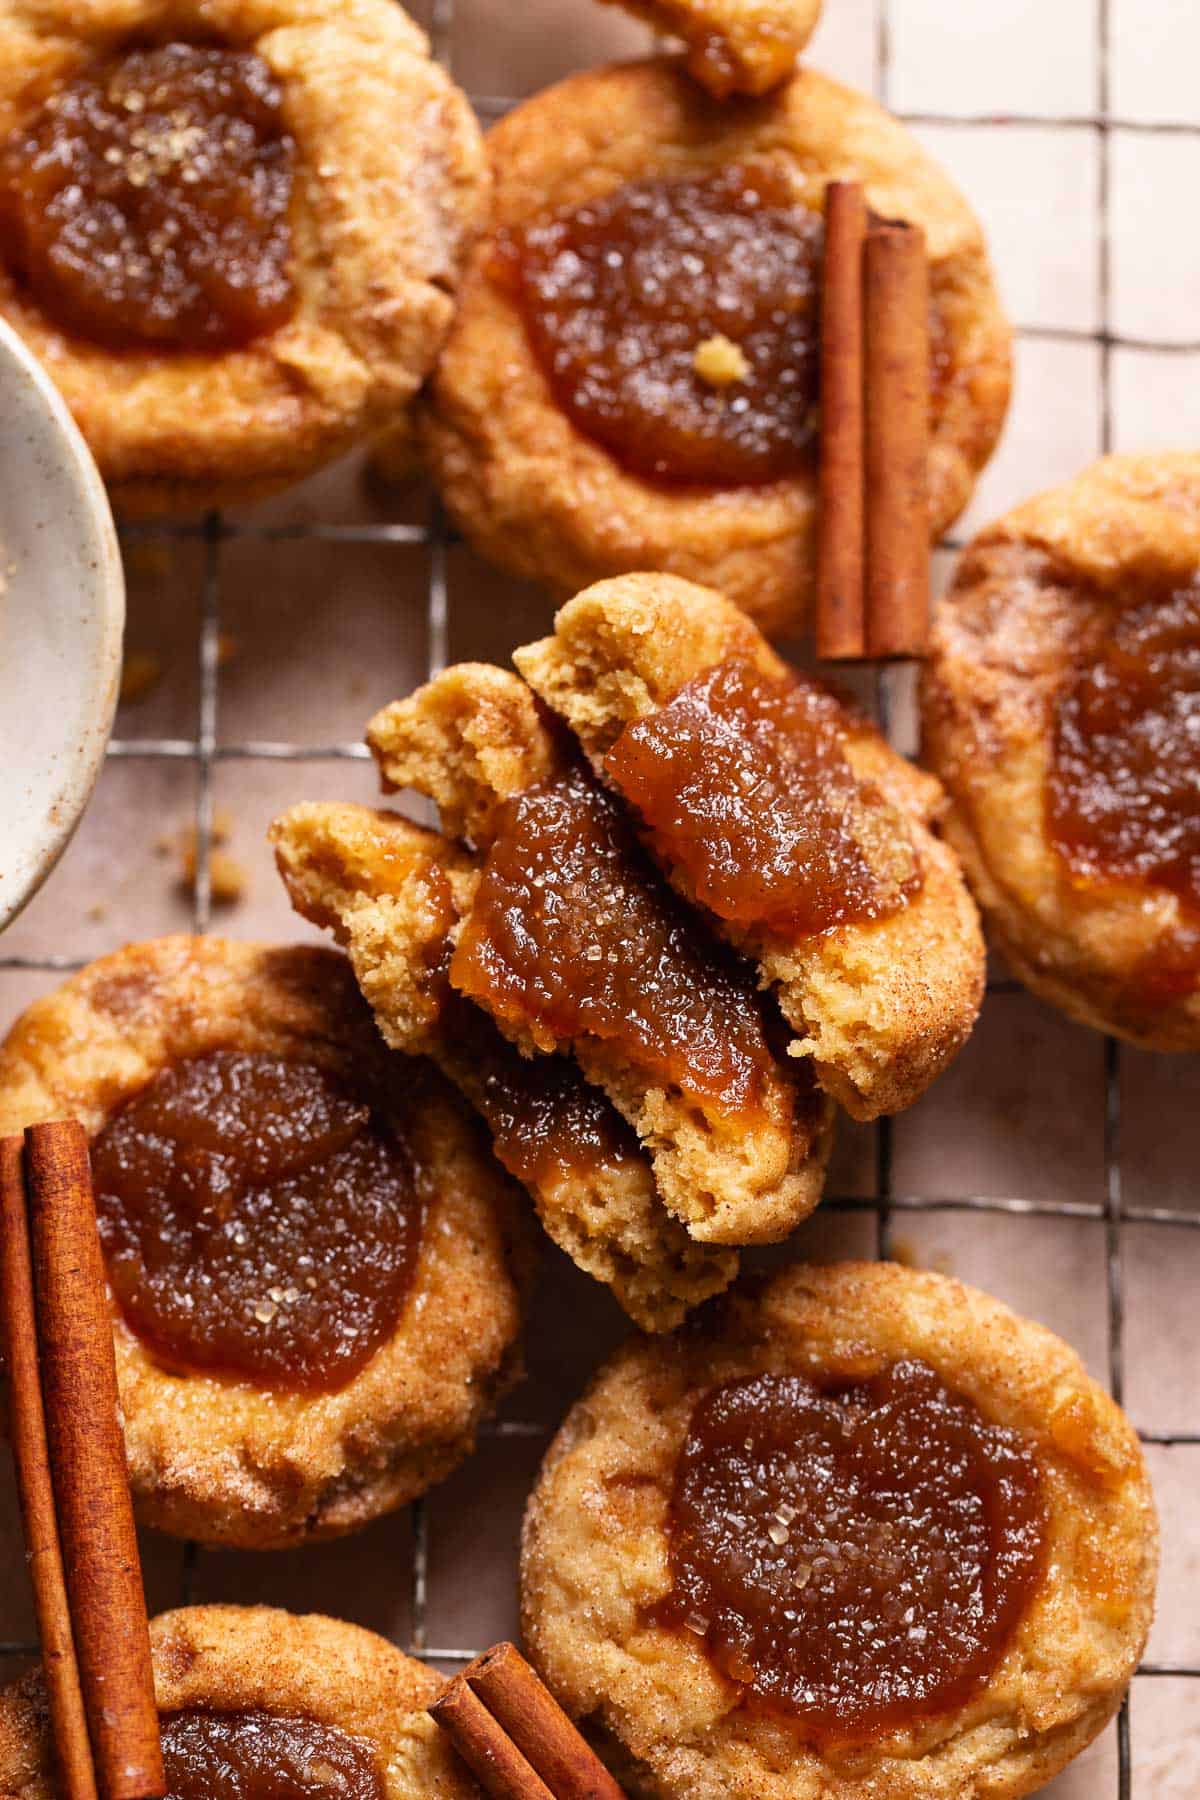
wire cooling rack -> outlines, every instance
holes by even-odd
[[[428,562],[426,605],[428,672],[433,675],[446,661],[449,615],[446,552],[454,540],[435,498],[430,500],[423,524],[316,520],[293,524],[258,524],[210,512],[199,518],[125,524],[120,533],[125,544],[188,539],[203,546],[196,727],[194,736],[111,740],[107,755],[114,759],[184,762],[196,775],[193,929],[205,933],[212,917],[213,776],[219,763],[361,761],[369,756],[364,744],[340,742],[314,746],[269,740],[217,743],[223,546],[238,540],[364,544],[426,551]],[[1095,1197],[1059,1200],[965,1194],[948,1197],[896,1191],[892,1176],[892,1124],[885,1118],[874,1126],[875,1196],[828,1195],[822,1203],[826,1210],[874,1215],[876,1254],[891,1255],[897,1216],[953,1212],[1098,1221],[1104,1226],[1108,1380],[1115,1399],[1123,1400],[1125,1371],[1122,1276],[1122,1227],[1130,1223],[1179,1230],[1200,1230],[1200,1212],[1122,1202],[1120,1044],[1107,1038],[1104,1054],[1103,1179]],[[1120,130],[1200,137],[1200,127],[1185,122],[1148,124],[1114,118],[1110,109],[1110,0],[1095,0],[1099,51],[1096,112],[1082,115],[897,113],[911,126],[1021,126],[1091,130],[1098,139],[1099,328],[1094,331],[1026,325],[1017,332],[1020,338],[1092,343],[1099,351],[1101,450],[1113,448],[1112,366],[1115,349],[1194,354],[1200,344],[1120,336],[1112,330],[1110,197],[1112,182],[1111,135]],[[436,1499],[412,1505],[411,1634],[403,1649],[429,1663],[454,1664],[469,1661],[482,1646],[430,1644],[427,1631],[430,1510]],[[887,0],[878,0],[875,58],[875,95],[887,106],[890,86],[890,29]],[[435,56],[449,67],[455,0],[433,0],[429,30]],[[1128,1701],[1117,1719],[1117,1800],[1133,1800]],[[68,973],[83,965],[71,957],[0,955],[0,969]],[[880,667],[874,673],[873,694],[879,724],[889,729],[898,670]],[[542,1423],[511,1419],[483,1427],[490,1437],[541,1438],[547,1434]],[[1200,1679],[1200,1664],[1148,1662],[1137,1670],[1144,1677]],[[479,118],[488,124],[518,103],[502,95],[472,95]],[[1200,1445],[1200,1432],[1141,1433],[1143,1443],[1154,1446]],[[196,1546],[185,1548],[180,1603],[192,1598]],[[36,1655],[37,1644],[0,1641],[0,1656]],[[992,982],[988,992],[1013,991],[1015,982]],[[956,550],[963,540],[947,537],[941,548]]]

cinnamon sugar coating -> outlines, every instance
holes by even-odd
[[[287,276],[293,291],[289,315],[248,342],[207,351],[168,346],[110,349],[59,327],[0,254],[0,312],[45,364],[78,421],[121,511],[189,509],[251,497],[284,486],[406,415],[450,324],[457,274],[486,208],[488,181],[479,130],[468,102],[430,59],[425,37],[392,0],[179,0],[164,11],[158,0],[48,0],[35,7],[7,0],[0,7],[0,141],[29,128],[54,90],[129,45],[169,37],[257,53],[279,92],[281,124],[294,148]]]
[[[275,947],[179,936],[134,945],[93,963],[25,1011],[0,1048],[0,1130],[11,1132],[40,1119],[75,1115],[91,1135],[163,1068],[227,1049],[308,1063],[351,1083],[370,1074],[412,1159],[422,1218],[415,1267],[395,1324],[368,1362],[341,1388],[316,1394],[280,1391],[213,1374],[168,1372],[114,1308],[114,1338],[134,1507],[141,1521],[181,1536],[242,1548],[277,1548],[342,1534],[404,1504],[447,1475],[472,1450],[477,1427],[518,1375],[522,1302],[533,1255],[525,1199],[492,1160],[475,1122],[428,1062],[400,1057],[382,1044],[346,960],[329,950]]]
[[[1050,788],[1060,703],[1076,681],[1096,668],[1139,610],[1188,594],[1192,618],[1200,569],[1200,455],[1164,452],[1107,457],[1062,486],[1032,498],[980,533],[962,556],[952,588],[936,608],[922,694],[924,756],[950,793],[945,834],[960,856],[994,942],[1026,985],[1083,1023],[1159,1051],[1200,1049],[1200,917],[1184,890],[1147,872],[1072,868],[1050,828]],[[1189,800],[1186,712],[1195,709],[1195,624],[1160,663],[1163,708],[1180,707],[1173,724],[1150,717],[1147,728],[1175,734],[1143,771],[1128,771],[1124,793],[1097,790],[1089,801],[1137,841],[1136,809],[1143,811],[1147,834],[1172,827],[1171,809]],[[1127,700],[1140,676],[1119,644]],[[1118,757],[1131,722],[1118,720],[1110,748]],[[1174,796],[1158,794],[1160,773],[1174,784]]]
[[[979,923],[954,854],[931,831],[944,801],[938,785],[892,750],[871,726],[846,712],[844,752],[853,776],[885,804],[888,832],[906,832],[920,871],[919,886],[882,917],[849,921],[810,935],[770,922],[743,923],[709,914],[711,925],[754,962],[795,1033],[789,1053],[812,1061],[818,1083],[855,1118],[867,1119],[909,1106],[961,1048],[974,1023],[983,992],[984,952]],[[625,727],[652,718],[689,683],[736,657],[771,680],[783,676],[786,667],[743,613],[718,593],[668,575],[637,574],[598,583],[560,609],[553,635],[516,651],[513,658],[538,697],[568,725],[597,772]],[[682,893],[694,897],[686,876],[676,866],[668,869]]]
[[[268,1713],[307,1720],[344,1734],[371,1752],[386,1800],[479,1800],[480,1790],[424,1710],[442,1686],[440,1676],[372,1632],[317,1614],[297,1615],[265,1606],[212,1605],[183,1608],[159,1615],[149,1624],[156,1695],[160,1715],[195,1710],[208,1713]],[[39,1668],[0,1690],[0,1793],[15,1800],[51,1800],[56,1792],[45,1685]]]
[[[760,1288],[737,1288],[695,1329],[664,1340],[633,1339],[604,1366],[559,1430],[527,1507],[522,1554],[522,1616],[527,1651],[561,1704],[586,1726],[630,1794],[720,1800],[954,1800],[969,1793],[1014,1800],[1039,1788],[1095,1737],[1115,1713],[1148,1636],[1157,1567],[1157,1523],[1141,1448],[1128,1421],[1062,1341],[974,1289],[890,1263],[789,1268]],[[705,1643],[706,1620],[682,1628],[661,1622],[656,1610],[672,1586],[670,1509],[678,1459],[700,1396],[722,1384],[762,1376],[794,1376],[838,1391],[915,1360],[1000,1432],[1014,1433],[1036,1464],[1045,1522],[1044,1550],[1033,1587],[987,1679],[956,1705],[864,1735],[819,1741],[782,1710],[747,1704],[740,1683],[719,1672]],[[803,1587],[794,1604],[804,1618]]]
[[[673,58],[663,57],[574,75],[514,109],[487,136],[496,193],[490,231],[470,254],[454,322],[430,387],[422,428],[429,463],[453,519],[484,556],[565,596],[596,580],[632,569],[659,569],[717,586],[773,635],[802,627],[809,613],[815,569],[816,465],[772,481],[717,487],[653,481],[633,473],[608,449],[579,430],[560,406],[526,328],[518,295],[502,277],[496,247],[531,225],[606,199],[629,184],[703,178],[734,165],[765,164],[791,188],[797,206],[819,214],[828,180],[861,178],[874,211],[917,222],[926,233],[943,377],[929,463],[930,535],[936,537],[962,509],[999,433],[1008,398],[1010,333],[995,290],[980,228],[958,192],[905,130],[871,101],[803,67],[761,101],[713,102]],[[644,374],[653,395],[653,363]]]

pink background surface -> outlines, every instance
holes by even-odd
[[[208,546],[197,535],[129,540],[129,650],[159,657],[163,678],[141,703],[121,709],[115,747],[80,833],[47,887],[0,942],[0,1026],[61,978],[49,963],[83,961],[131,939],[192,926],[193,904],[160,840],[188,828],[204,790],[232,822],[231,849],[249,877],[244,901],[212,917],[218,932],[286,940],[314,935],[291,915],[263,840],[271,816],[298,798],[375,796],[372,766],[352,756],[371,710],[417,683],[438,656],[506,659],[512,646],[547,626],[549,604],[453,545],[443,557],[424,540],[430,499],[419,489],[387,503],[366,494],[352,463],[231,521],[247,532]],[[955,539],[1029,492],[1070,475],[1102,450],[1200,444],[1200,236],[1190,226],[1200,174],[1200,11],[1184,0],[885,0],[830,0],[810,60],[892,104],[961,181],[990,230],[1002,287],[1020,330],[1017,384],[1006,436]],[[1200,1683],[1169,1671],[1199,1664],[1200,1337],[1194,1329],[1200,1230],[1144,1218],[1155,1207],[1199,1218],[1200,1060],[1121,1052],[1113,1079],[1121,1116],[1111,1200],[1139,1219],[1112,1219],[1124,1330],[1114,1339],[1107,1260],[1104,1043],[1018,990],[1001,986],[958,1064],[891,1132],[892,1250],[977,1283],[1068,1337],[1101,1380],[1111,1380],[1118,1351],[1126,1402],[1148,1445],[1163,1517],[1164,1567],[1158,1620],[1131,1701],[1132,1787],[1136,1800],[1182,1800],[1200,1790]],[[529,1333],[530,1377],[468,1464],[427,1502],[423,1524],[406,1513],[344,1543],[276,1557],[202,1553],[147,1535],[144,1567],[153,1610],[190,1596],[339,1612],[426,1653],[473,1650],[515,1630],[515,1543],[522,1505],[550,1430],[625,1324],[607,1295],[550,1250]],[[459,0],[439,36],[460,81],[496,106],[580,65],[643,48],[647,35],[617,12],[578,0]],[[811,1258],[874,1253],[880,1148],[873,1132],[843,1124],[830,1186],[837,1197],[795,1236],[793,1253]],[[0,1482],[0,1677],[34,1634],[11,1481]],[[1105,1800],[1119,1792],[1113,1730],[1046,1791],[1061,1800]],[[292,528],[401,522],[414,528],[391,542],[295,541]],[[219,631],[230,639],[214,710],[202,698],[200,645]],[[970,1211],[967,1196],[1027,1202],[1031,1210]],[[904,675],[889,677],[899,732],[909,716]],[[1039,1216],[1037,1205],[1066,1203],[1071,1216]],[[938,555],[939,578],[953,565],[953,547]]]

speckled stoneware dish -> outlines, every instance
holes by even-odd
[[[0,929],[8,924],[53,868],[80,818],[100,769],[112,721],[120,673],[124,607],[122,566],[109,505],[90,453],[50,380],[9,327],[0,319]]]

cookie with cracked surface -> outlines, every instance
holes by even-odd
[[[672,1329],[696,1305],[727,1287],[738,1269],[736,1251],[696,1243],[659,1197],[649,1158],[610,1101],[565,1056],[524,1058],[480,1008],[456,993],[447,978],[455,930],[468,909],[479,878],[469,857],[446,839],[395,814],[349,803],[305,803],[276,818],[269,832],[282,878],[298,913],[333,934],[346,951],[385,1040],[395,1049],[430,1057],[473,1104],[488,1125],[499,1161],[529,1190],[548,1235],[584,1271],[606,1285],[636,1324],[650,1332]]]
[[[275,1608],[210,1605],[168,1611],[150,1622],[151,1649],[168,1793],[172,1800],[212,1800],[219,1795],[272,1795],[277,1800],[303,1800],[317,1792],[335,1792],[347,1800],[425,1800],[434,1792],[444,1800],[479,1800],[479,1788],[424,1711],[441,1687],[440,1677],[372,1632],[318,1614],[296,1615]],[[14,1800],[51,1800],[59,1790],[54,1776],[48,1702],[40,1668],[0,1690],[0,1792]]]
[[[737,95],[761,96],[792,74],[796,58],[810,39],[820,16],[821,0],[615,0],[659,31],[681,38],[687,46],[686,64],[689,74],[718,100]]]
[[[962,861],[995,943],[1027,986],[1084,1023],[1157,1051],[1200,1050],[1200,795],[1195,740],[1200,724],[1200,455],[1165,453],[1107,457],[1068,483],[1028,500],[978,535],[962,556],[951,590],[935,609],[922,698],[924,754],[951,796],[944,829]]]
[[[867,1119],[908,1106],[959,1051],[973,1025],[983,993],[985,958],[978,920],[954,853],[931,831],[944,802],[939,786],[890,748],[875,729],[783,663],[744,614],[721,595],[669,575],[637,574],[597,584],[560,609],[552,636],[514,652],[514,660],[537,695],[574,733],[596,773],[628,801],[668,876],[738,950],[753,959],[796,1035],[791,1053],[811,1060],[818,1081],[854,1118]]]
[[[783,1055],[781,1023],[758,992],[752,969],[716,940],[668,887],[639,846],[625,810],[593,779],[564,738],[547,727],[527,686],[513,673],[482,664],[460,664],[374,717],[367,732],[387,788],[410,787],[435,799],[446,831],[471,845],[479,878],[455,939],[449,979],[456,990],[480,1004],[526,1055],[570,1053],[591,1082],[603,1089],[651,1152],[659,1194],[702,1243],[776,1242],[810,1212],[819,1199],[829,1147],[831,1108],[806,1069]]]
[[[25,1011],[0,1048],[0,1130],[65,1115],[79,1118],[89,1134],[135,1511],[146,1524],[211,1544],[273,1549],[348,1532],[404,1504],[452,1471],[472,1449],[477,1428],[518,1375],[522,1308],[533,1252],[525,1199],[497,1166],[463,1104],[427,1061],[396,1055],[382,1043],[346,960],[334,951],[179,937],[133,945],[93,963]]]
[[[633,569],[660,569],[719,587],[773,636],[801,628],[809,613],[815,570],[818,308],[824,191],[829,180],[859,178],[876,213],[913,220],[928,240],[932,299],[930,531],[934,538],[958,515],[994,445],[1007,407],[1011,332],[1000,308],[980,228],[957,190],[902,126],[867,99],[804,67],[763,100],[715,103],[671,57],[574,75],[516,108],[487,137],[496,190],[490,229],[471,252],[454,321],[420,415],[427,457],[451,516],[480,551],[502,567],[540,581],[564,598],[593,581]]]
[[[45,364],[75,416],[120,509],[153,513],[243,500],[295,480],[407,414],[449,326],[458,274],[486,209],[489,176],[472,108],[430,57],[425,36],[391,0],[179,0],[165,12],[157,0],[47,0],[35,7],[2,0],[0,21],[0,312]]]
[[[1014,1800],[1040,1787],[1096,1736],[1117,1710],[1148,1634],[1157,1566],[1157,1526],[1145,1463],[1133,1428],[1064,1342],[982,1294],[946,1278],[885,1263],[794,1268],[718,1302],[702,1330],[628,1343],[597,1375],[552,1444],[527,1510],[522,1557],[522,1612],[527,1650],[563,1706],[586,1726],[632,1795],[688,1794],[702,1800],[951,1800],[970,1792]]]

